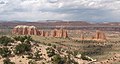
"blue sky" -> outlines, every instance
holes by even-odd
[[[46,20],[75,20],[97,22],[120,22],[120,0],[0,0],[0,20],[20,20],[24,21],[25,20],[29,21]]]

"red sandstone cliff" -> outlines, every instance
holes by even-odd
[[[23,25],[19,25],[15,27],[14,27],[12,31],[13,34],[24,35],[40,35],[40,31],[34,26],[27,26]]]

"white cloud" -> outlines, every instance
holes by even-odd
[[[57,13],[45,12],[46,13],[38,12],[18,12],[20,13],[15,12],[14,14],[6,15],[3,16],[4,19],[13,20],[26,20],[31,21],[44,20],[49,20],[47,19],[51,20],[56,19],[54,20],[62,19],[68,15],[64,14],[60,14],[58,15]]]
[[[96,21],[115,21],[113,20],[119,21],[120,19],[118,18],[120,15],[120,7],[119,3],[120,5],[120,0],[0,0],[0,20],[16,20],[14,19],[21,20],[36,20],[45,19],[47,20],[51,19],[55,20],[59,19],[64,20],[79,20]],[[112,18],[114,19],[111,19]]]

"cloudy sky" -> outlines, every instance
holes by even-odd
[[[0,0],[0,20],[23,20],[21,21],[26,20],[24,21],[29,20],[29,21],[46,20],[81,20],[85,21],[102,22],[100,21],[105,22],[103,21],[109,22],[107,21],[112,22],[120,22],[120,0]]]

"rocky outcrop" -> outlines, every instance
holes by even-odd
[[[49,33],[46,31],[42,30],[41,32],[41,36],[45,37],[49,37]]]
[[[68,33],[66,29],[63,33],[63,37],[66,38],[68,37]]]
[[[49,33],[47,32],[45,32],[45,37],[49,37]]]
[[[97,30],[96,33],[95,37],[94,38],[94,39],[99,40],[106,40],[106,37],[104,32]]]
[[[12,31],[13,34],[24,35],[40,35],[40,31],[34,26],[30,26],[22,25],[17,25],[19,26],[14,27]]]
[[[57,29],[53,30],[51,32],[51,37],[56,37],[57,33]]]
[[[48,31],[40,30],[39,30],[34,26],[33,26],[19,25],[15,27],[14,27],[12,31],[13,34],[22,35],[38,35],[44,37],[49,37],[50,36]],[[51,36],[54,37],[60,37],[67,38],[68,37],[67,30],[61,29],[57,30],[57,29],[53,30],[52,29]]]
[[[51,36],[54,37],[60,37],[67,38],[68,36],[67,30],[60,28],[62,29],[57,30],[59,29],[56,29],[51,32]]]
[[[80,40],[99,40],[103,41],[107,40],[104,32],[97,30],[96,30],[95,34],[94,32],[91,33],[92,32],[87,32],[83,33],[85,32],[81,31],[80,35],[81,33],[80,38]],[[91,38],[87,37],[84,36],[86,35],[88,36],[88,34],[85,34],[85,33],[89,33],[92,35],[89,35],[90,37]]]
[[[41,36],[43,36],[44,38],[45,34],[45,30],[44,32],[42,29],[40,37]]]

